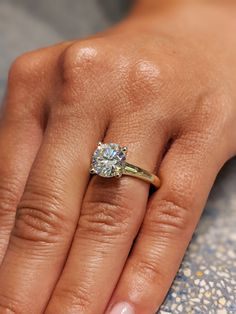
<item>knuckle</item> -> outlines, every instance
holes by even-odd
[[[82,42],[76,43],[66,48],[59,58],[60,78],[62,86],[60,93],[62,107],[57,105],[55,109],[57,111],[62,109],[66,104],[67,111],[69,107],[73,111],[75,111],[77,116],[83,113],[87,113],[91,114],[95,109],[97,114],[101,115],[101,107],[104,100],[104,92],[108,87],[108,77],[112,70],[111,70],[114,66],[109,57],[110,53],[106,53],[106,48],[100,42],[87,40],[86,42]],[[96,101],[92,101],[94,95]],[[82,104],[86,103],[86,107]]]
[[[68,221],[63,213],[65,212],[63,204],[61,200],[56,196],[47,194],[43,192],[38,192],[28,191],[21,201],[17,209],[16,220],[12,235],[17,239],[28,240],[34,242],[57,243],[62,239],[62,235],[65,235],[65,232],[69,232]]]
[[[92,235],[93,237],[97,237],[101,236],[103,241],[110,241],[114,237],[125,236],[129,229],[130,220],[132,216],[132,209],[129,204],[131,203],[125,195],[124,191],[118,191],[115,189],[111,189],[107,188],[110,190],[99,190],[97,194],[95,191],[93,198],[84,200],[83,208],[81,214],[79,222],[79,227],[80,231],[87,236]]]
[[[129,65],[129,80],[128,85],[131,90],[132,94],[139,98],[139,100],[142,99],[142,95],[144,98],[144,94],[150,95],[151,92],[152,96],[155,92],[155,95],[157,91],[157,87],[159,80],[160,74],[158,66],[154,63],[150,61],[146,61],[142,60],[144,61],[139,61],[133,64]]]
[[[141,60],[135,63],[131,69],[132,69],[134,76],[135,79],[142,84],[148,84],[152,83],[152,79],[155,78],[159,78],[160,74],[160,68],[158,64],[150,59],[148,60]]]
[[[16,78],[22,78],[22,74],[25,72],[26,60],[26,56],[24,55],[17,57],[13,63],[12,64],[9,71],[9,81],[15,81]]]
[[[168,68],[166,69],[162,64],[152,60],[150,57],[149,59],[135,62],[130,62],[128,73],[128,77],[126,87],[126,91],[132,103],[140,110],[145,110],[145,114],[151,113],[155,120],[160,121],[160,116],[163,119],[168,120],[166,116],[166,107],[170,101],[166,98],[170,97],[168,91],[170,89],[169,85],[169,81],[170,74]],[[157,108],[157,99],[160,100]],[[147,113],[147,103],[149,107],[149,109]]]
[[[102,70],[103,66],[106,62],[107,58],[105,58],[105,54],[104,49],[101,44],[96,43],[93,41],[88,41],[84,42],[81,42],[73,44],[67,48],[65,50],[62,55],[62,62],[63,83],[73,83],[78,82],[78,80],[82,81],[86,81],[86,78],[96,78],[97,74]],[[81,80],[80,73],[83,77]]]
[[[17,184],[16,184],[12,182],[1,182],[0,187],[0,220],[4,219],[6,217],[12,216],[13,212],[14,214],[16,209],[18,198],[18,194],[17,196],[15,192],[13,192],[17,190]]]
[[[232,115],[232,99],[225,93],[221,91],[215,91],[217,92],[206,93],[200,94],[198,98],[194,107],[194,111],[192,117],[193,121],[195,119],[197,123],[191,125],[194,127],[198,125],[201,130],[208,130],[208,133],[214,137],[218,137],[219,135],[225,128],[228,129],[229,123],[228,125],[229,119]]]
[[[217,136],[218,136],[223,133],[225,135],[234,123],[232,123],[232,116],[234,119],[234,115],[232,113],[232,108],[234,108],[233,100],[232,99],[229,95],[231,94],[229,93],[220,93],[220,95],[218,95],[214,96],[211,100],[211,104],[214,104],[214,108],[212,112],[212,116],[215,117],[214,123],[214,126],[217,127]],[[214,115],[215,112],[215,116]]]
[[[12,64],[10,68],[8,77],[9,85],[14,84],[13,87],[14,88],[16,87],[15,84],[23,84],[27,83],[32,82],[34,77],[37,76],[39,67],[41,63],[41,59],[38,53],[36,52],[30,52],[22,55],[16,58],[14,62]]]
[[[143,88],[143,92],[154,95],[159,94],[162,87],[166,85],[171,75],[169,72],[169,67],[164,67],[159,61],[159,63],[151,58],[147,58],[146,60],[140,60],[130,65],[130,72],[129,76],[131,80],[130,85],[134,87],[135,91],[140,93]]]
[[[144,281],[151,282],[163,282],[164,276],[165,276],[163,271],[158,265],[156,261],[149,260],[144,257],[142,257],[138,260],[138,264],[136,265],[135,266],[135,272],[140,276],[146,280]]]
[[[68,306],[74,310],[77,309],[78,313],[83,312],[83,313],[91,306],[92,302],[92,301],[89,296],[90,296],[87,289],[83,289],[82,285],[74,287],[70,286],[61,287],[56,291],[53,297],[53,301],[49,308],[49,312],[48,310],[47,313],[55,313],[55,311],[50,309],[54,308],[54,304],[56,307],[61,305],[65,307],[68,305]]]
[[[223,154],[218,154],[216,157],[216,162],[219,163],[219,168],[229,157],[234,155],[235,137],[235,132],[231,129],[235,124],[235,107],[229,92],[228,94],[219,87],[219,90],[200,94],[195,101],[195,104],[187,120],[186,119],[187,124],[183,123],[181,127],[182,129],[183,148],[186,149],[191,148],[199,153],[201,151],[208,154],[212,154],[213,151],[219,150],[219,147],[223,147]]]
[[[189,207],[185,207],[181,205],[174,201],[167,199],[163,199],[156,202],[148,209],[144,224],[145,233],[146,232],[155,237],[158,235],[171,237],[170,236],[175,237],[177,235],[181,235],[188,230],[193,223],[193,216],[192,211]]]
[[[1,313],[16,314],[21,312],[17,312],[13,310],[8,306],[5,306],[0,304],[0,311]]]
[[[112,203],[111,201],[102,202],[103,201],[89,201],[84,204],[84,208],[85,212],[82,212],[79,222],[79,230],[87,235],[102,236],[103,241],[110,241],[111,238],[119,236],[127,232],[129,216],[127,206],[124,206]]]
[[[18,314],[23,312],[18,303],[10,297],[3,294],[1,294],[0,297],[0,313]]]

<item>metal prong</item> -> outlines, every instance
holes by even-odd
[[[121,178],[122,177],[122,173],[118,173],[114,176],[117,178]]]
[[[129,152],[128,151],[128,147],[127,146],[123,146],[125,147],[122,147],[122,151],[125,153]]]
[[[95,174],[96,173],[94,169],[92,167],[90,170],[90,174]]]
[[[98,146],[101,146],[102,144],[103,143],[99,141],[98,144]]]

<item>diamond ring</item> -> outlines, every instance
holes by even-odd
[[[160,186],[160,179],[155,175],[141,168],[126,162],[126,160],[128,149],[127,147],[121,147],[120,145],[113,143],[109,143],[107,144],[99,142],[97,147],[93,155],[91,163],[90,172],[91,174],[95,174],[102,177],[108,178],[115,177],[119,178],[123,175],[133,176],[140,179],[152,184],[157,188],[161,187]]]

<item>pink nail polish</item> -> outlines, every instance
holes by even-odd
[[[117,303],[112,309],[110,313],[111,314],[135,314],[133,307],[128,303],[126,302],[120,302],[122,303]]]

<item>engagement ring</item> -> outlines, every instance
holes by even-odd
[[[157,188],[161,187],[160,186],[160,179],[155,175],[141,168],[126,162],[126,160],[128,149],[127,147],[122,147],[118,144],[112,143],[107,144],[99,142],[97,147],[93,155],[90,170],[90,174],[95,174],[102,177],[108,178],[115,177],[119,178],[123,175],[133,176],[140,179],[152,184]]]

